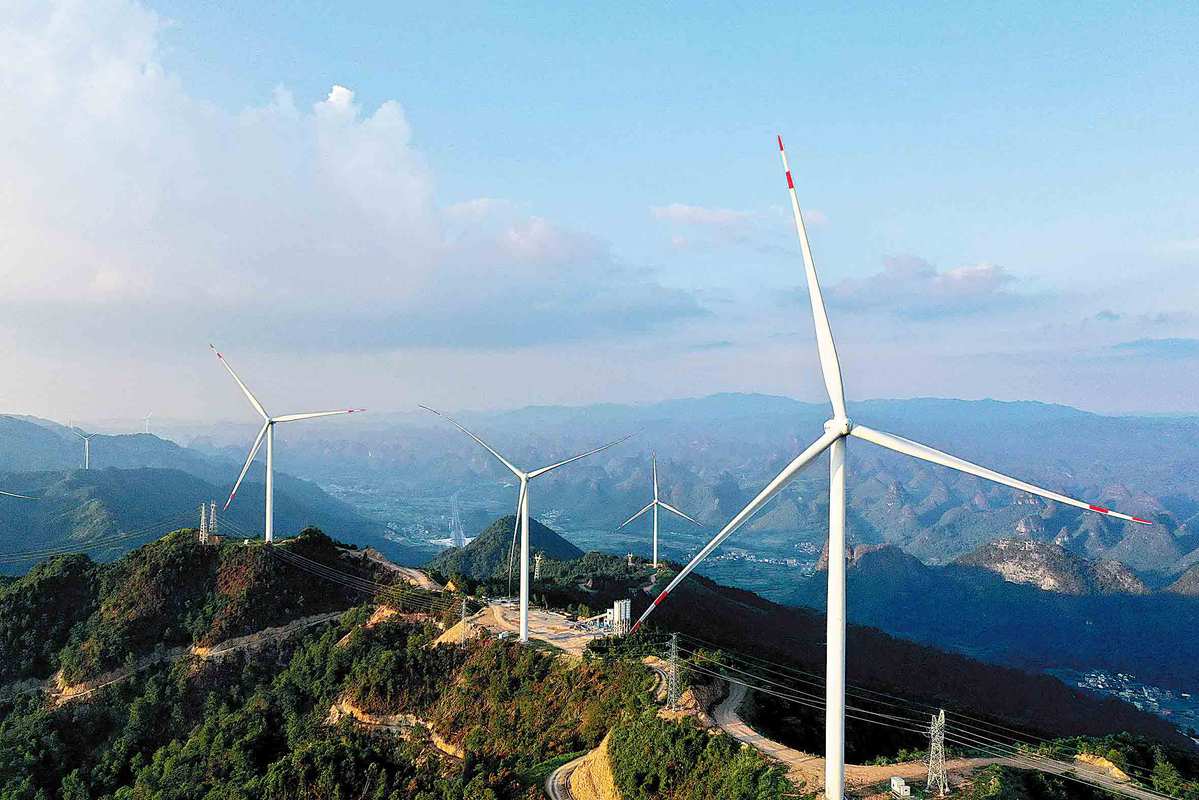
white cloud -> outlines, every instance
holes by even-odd
[[[605,243],[538,217],[521,216],[505,201],[480,197],[442,209],[435,201],[436,179],[415,145],[405,109],[394,100],[363,109],[350,88],[335,84],[324,99],[306,108],[282,87],[262,106],[231,113],[195,98],[160,63],[158,47],[165,21],[136,3],[119,0],[22,6],[0,23],[0,104],[7,112],[0,133],[0,274],[5,286],[0,321],[35,346],[54,341],[58,347],[154,347],[208,334],[178,323],[192,312],[223,339],[315,348],[393,348],[410,344],[470,346],[526,344],[549,339],[617,336],[702,312],[690,295],[661,286],[618,262]],[[513,319],[515,332],[496,340],[503,319]],[[511,309],[535,302],[536,312],[516,316]]]
[[[927,318],[948,317],[1014,307],[1027,303],[1031,298],[1008,290],[1017,279],[1001,266],[987,263],[958,267],[941,271],[923,259],[911,256],[885,258],[882,271],[860,279],[848,279],[827,288],[826,293],[831,301],[843,308],[862,311],[874,310],[909,318]],[[806,297],[806,288],[798,291]]]

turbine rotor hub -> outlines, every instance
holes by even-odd
[[[835,432],[843,436],[848,436],[854,424],[847,418],[833,418],[828,420],[824,424],[824,429],[828,432]]]

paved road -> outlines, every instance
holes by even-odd
[[[587,753],[559,767],[548,776],[545,783],[545,790],[551,800],[573,800],[569,784],[570,778],[583,761],[591,753]]]
[[[747,691],[744,685],[731,682],[729,696],[715,709],[714,716],[719,727],[735,739],[754,747],[764,754],[779,761],[787,767],[791,778],[802,791],[818,791],[823,788],[824,759],[786,746],[757,733],[738,716],[737,710]],[[1080,778],[1092,784],[1096,784],[1118,795],[1143,800],[1161,800],[1161,795],[1140,788],[1128,782],[1116,780],[1107,774],[1081,765],[1030,757],[1026,759],[991,758],[951,759],[945,762],[949,775],[964,775],[993,764],[1000,764],[1018,769],[1035,770],[1070,778]],[[880,766],[846,765],[846,787],[859,789],[884,783],[894,776],[902,777],[911,782],[923,782],[928,775],[925,762],[908,762]]]

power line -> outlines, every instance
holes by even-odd
[[[950,731],[947,726],[946,738],[956,744],[1013,762],[1018,766],[1053,774],[1111,792],[1133,797],[1149,796],[1176,799],[1151,789],[1136,785],[1140,795],[1132,795],[1120,789],[1076,774],[1072,764],[1022,750],[976,733]],[[787,691],[778,683],[746,671],[730,667],[695,651],[690,651],[717,668],[709,669],[691,663],[688,667],[694,671],[724,680],[819,711],[825,711],[823,698],[806,692]],[[846,706],[847,718],[898,730],[915,735],[927,735],[929,730],[909,726],[920,722],[906,718],[884,714],[853,706]],[[746,679],[755,677],[774,686],[766,686]],[[743,677],[732,677],[722,670],[729,670],[740,673]],[[1050,764],[1057,769],[1047,769]]]
[[[1023,746],[1033,746],[1048,745],[1068,755],[1074,756],[1088,754],[1084,749],[1029,734],[1023,734],[1034,741],[1025,741],[991,729],[996,727],[1002,731],[1015,731],[1007,726],[988,723],[975,717],[954,712],[955,723],[961,728],[965,729],[986,740],[1005,747],[1010,743]],[[858,687],[849,687],[858,690],[846,694],[868,702],[891,707],[910,713],[923,714],[920,708],[938,709],[934,706]],[[757,657],[729,650],[713,643],[705,642],[708,646],[721,650],[722,654],[746,665],[789,678],[788,672],[794,671],[809,677],[811,673]],[[1127,765],[1125,772],[1135,774],[1143,780],[1151,779],[1151,770],[1134,765]],[[800,677],[799,682],[823,687],[824,681]],[[877,699],[865,695],[880,695],[900,703]],[[808,693],[808,696],[823,701],[823,696]],[[685,638],[703,642],[697,637],[681,634]],[[764,667],[749,663],[754,661],[769,665]],[[919,719],[911,719],[913,723],[920,724]],[[966,722],[958,721],[962,719],[971,720]]]

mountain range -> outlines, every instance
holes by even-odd
[[[848,611],[851,622],[875,627],[890,634],[996,663],[1033,671],[1097,669],[1134,675],[1145,683],[1191,692],[1199,685],[1199,639],[1184,632],[1199,614],[1199,596],[1179,592],[1175,586],[1153,592],[1124,570],[1090,562],[1049,543],[1007,540],[983,546],[975,553],[946,565],[927,565],[895,546],[857,547],[851,555],[848,576]],[[783,601],[816,609],[825,608],[826,574],[820,572],[792,587]]]
[[[15,556],[94,546],[97,557],[114,557],[167,530],[198,522],[198,506],[225,498],[240,466],[149,434],[95,435],[91,442],[91,469],[81,469],[82,443],[68,428],[47,421],[0,417],[0,489],[36,497],[33,501],[0,496],[0,572],[22,572],[33,563]],[[407,546],[382,537],[387,530],[309,481],[276,473],[276,522],[281,531],[297,532],[311,524],[335,527],[405,563],[420,563],[435,550]],[[265,490],[256,464],[233,505],[217,514],[219,531],[235,538],[259,536]]]
[[[1106,417],[1067,407],[1031,402],[912,399],[850,403],[851,417],[1067,494],[1153,520],[1153,525],[1139,526],[1065,507],[857,442],[849,448],[849,537],[857,544],[894,543],[926,562],[946,564],[993,539],[1022,535],[1057,544],[1092,560],[1116,560],[1143,576],[1175,577],[1199,560],[1199,485],[1192,479],[1199,466],[1199,417]],[[636,431],[636,437],[619,447],[545,477],[534,509],[565,533],[611,529],[646,502],[650,451],[657,452],[663,498],[717,529],[820,432],[828,407],[780,397],[728,394],[636,406],[608,404],[579,407],[533,407],[507,412],[461,414],[458,418],[516,464],[541,465]],[[364,416],[356,425],[337,427],[336,438],[316,426],[290,434],[288,468],[327,486],[355,487],[341,496],[356,504],[360,498],[400,524],[436,529],[452,494],[459,493],[464,517],[486,509],[491,519],[515,502],[510,475],[486,452],[433,414],[416,413]],[[730,543],[788,542],[767,555],[794,558],[796,543],[823,543],[826,528],[827,462],[813,464]],[[241,450],[240,438],[221,444],[221,430],[193,431],[195,448],[232,457]],[[662,543],[671,557],[679,558],[699,545],[676,540]]]

